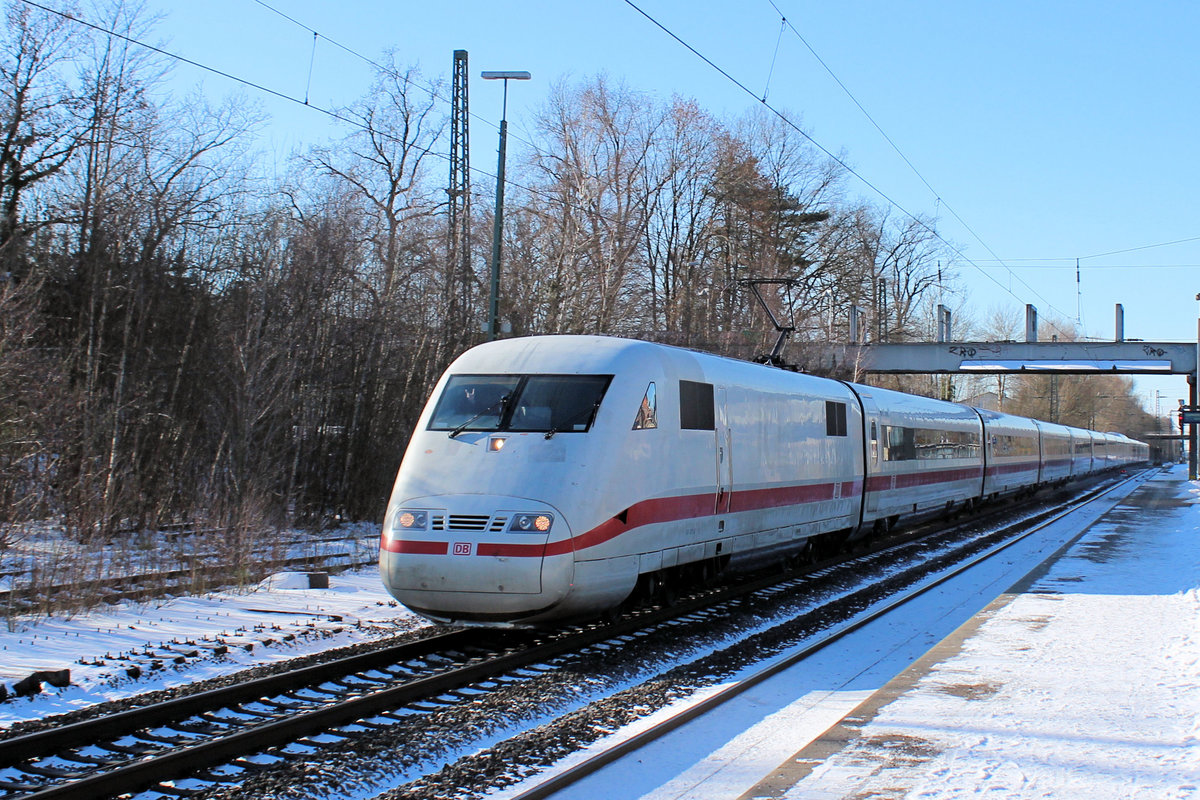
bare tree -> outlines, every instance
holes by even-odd
[[[18,282],[0,279],[0,550],[9,545],[14,523],[49,515],[58,509],[53,490],[56,476],[63,388],[62,374],[37,345],[41,324],[37,303],[40,287],[35,279]]]
[[[624,328],[635,293],[633,276],[642,247],[652,197],[662,183],[646,181],[646,172],[664,115],[644,97],[622,84],[612,85],[603,75],[577,88],[558,84],[536,122],[537,129],[546,141],[546,149],[534,155],[531,180],[537,192],[530,200],[546,243],[540,249],[547,262],[522,266],[532,272],[552,272],[548,285],[551,329],[566,332],[616,332]]]
[[[343,492],[350,508],[376,507],[394,473],[395,457],[380,461],[376,450],[390,441],[397,419],[412,415],[414,397],[421,399],[449,355],[443,349],[454,339],[445,333],[446,314],[439,314],[438,302],[444,299],[445,271],[454,269],[439,246],[443,235],[434,218],[440,202],[426,175],[426,164],[448,121],[437,109],[436,94],[420,86],[416,69],[396,69],[390,57],[369,94],[345,113],[358,125],[337,150],[319,147],[308,159],[316,169],[347,187],[368,221],[364,230],[373,248],[359,275],[363,304],[358,313],[365,343],[361,363],[355,366],[352,412],[346,422],[349,437],[341,479]]]
[[[703,271],[703,260],[717,247],[712,223],[716,214],[716,199],[713,189],[713,179],[717,158],[717,137],[721,125],[694,102],[677,99],[672,106],[658,146],[649,164],[645,179],[649,192],[649,217],[645,240],[645,265],[643,294],[650,305],[644,313],[645,326],[659,337],[687,344],[694,338],[693,321],[699,300],[713,289]]]
[[[21,259],[21,243],[30,226],[44,224],[44,220],[28,219],[22,226],[21,203],[32,186],[60,171],[71,157],[78,142],[77,100],[61,72],[77,45],[73,31],[62,18],[16,2],[9,2],[5,9],[6,26],[0,37],[0,274],[25,271]]]

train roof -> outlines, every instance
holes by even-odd
[[[787,382],[817,381],[834,385],[848,386],[861,394],[883,397],[914,408],[970,411],[981,415],[985,420],[1033,423],[1033,419],[864,384],[844,382],[680,346],[614,336],[573,334],[548,334],[497,340],[471,348],[457,358],[447,372],[533,372],[566,374],[615,373],[629,368],[631,362],[660,362],[664,359],[694,363],[697,367],[723,365],[730,369],[754,371],[755,377],[772,375],[787,376]],[[1113,432],[1104,433],[1057,423],[1050,423],[1038,420],[1039,424],[1056,426],[1070,431],[1073,436],[1083,435],[1136,442],[1124,434]]]

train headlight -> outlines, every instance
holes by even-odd
[[[509,531],[522,532],[546,532],[550,530],[553,522],[553,516],[546,514],[517,514],[513,518],[509,526]]]
[[[428,523],[428,512],[424,511],[402,510],[396,515],[394,528],[398,530],[426,530]]]

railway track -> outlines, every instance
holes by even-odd
[[[224,687],[149,706],[0,741],[0,797],[60,798],[99,797],[135,792],[224,763],[252,772],[260,766],[241,757],[294,742],[321,745],[307,736],[328,733],[352,723],[368,729],[386,723],[387,715],[401,708],[413,712],[471,699],[472,685],[490,681],[520,680],[505,675],[645,625],[640,617],[615,626],[589,626],[548,633],[453,630],[397,646]],[[385,721],[371,721],[378,714]]]
[[[395,728],[419,729],[423,720],[445,712],[466,715],[490,693],[527,684],[562,669],[566,661],[611,656],[649,641],[689,637],[737,614],[758,614],[776,598],[834,592],[842,603],[863,604],[879,585],[839,594],[837,586],[861,575],[899,564],[918,571],[929,563],[929,549],[942,549],[936,561],[961,559],[964,552],[991,547],[996,539],[1014,537],[1013,528],[1032,528],[1054,513],[1044,510],[998,532],[943,532],[930,537],[901,537],[845,561],[823,563],[810,572],[783,580],[777,575],[691,595],[671,607],[638,610],[609,625],[593,624],[547,633],[458,630],[329,663],[312,666],[79,723],[0,741],[0,798],[102,797],[151,789],[165,795],[246,782],[325,752],[353,751],[364,737]],[[186,789],[180,789],[179,779],[191,776]],[[980,528],[978,519],[963,528]]]
[[[94,597],[96,601],[113,602],[124,600],[141,600],[165,595],[175,591],[187,591],[198,585],[213,588],[235,582],[230,566],[220,564],[210,565],[203,564],[204,554],[193,558],[190,565],[173,569],[73,582],[67,584],[27,585],[12,589],[0,590],[0,606],[20,614],[23,608],[33,608],[45,603],[48,597],[81,595]],[[348,549],[314,555],[280,558],[266,558],[254,563],[256,569],[249,575],[240,575],[237,580],[259,580],[274,572],[282,570],[337,570],[354,569],[377,564],[377,554],[364,561],[359,552]],[[29,577],[27,573],[8,573],[16,582]]]

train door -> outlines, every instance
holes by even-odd
[[[717,514],[729,513],[733,489],[732,468],[732,438],[728,415],[728,396],[726,387],[718,387],[716,395],[716,420],[715,431],[717,482],[715,510]]]
[[[881,485],[877,482],[872,482],[872,477],[881,473],[883,464],[884,440],[886,432],[879,415],[878,407],[870,395],[859,394],[864,414],[865,451],[864,456],[864,496],[866,512],[874,512],[878,510]]]
[[[1036,420],[1033,420],[1037,433],[1038,470],[1035,481],[1037,484],[1041,484],[1047,479],[1048,475],[1047,464],[1052,456],[1048,451],[1051,445],[1051,440],[1042,429],[1042,425]]]

